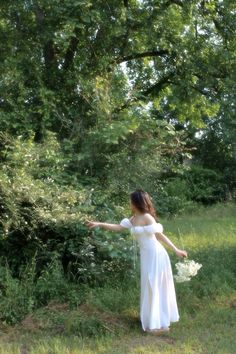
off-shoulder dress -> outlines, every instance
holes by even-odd
[[[168,253],[161,243],[156,238],[155,233],[163,233],[163,228],[162,224],[155,222],[151,224],[143,226],[134,226],[128,218],[121,219],[120,225],[128,229],[138,242],[140,251],[140,283],[141,287],[140,300],[140,318],[143,331],[169,327],[171,322],[177,322],[179,319],[179,315],[171,265]]]

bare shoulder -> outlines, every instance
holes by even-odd
[[[154,223],[156,221],[154,217],[149,213],[146,213],[143,215],[143,219],[145,222],[151,224],[149,223]]]

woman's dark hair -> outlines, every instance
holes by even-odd
[[[141,189],[136,189],[135,191],[130,194],[130,199],[133,205],[140,211],[144,213],[148,213],[152,215],[156,221],[158,221],[155,209],[151,200],[151,198],[148,193]]]

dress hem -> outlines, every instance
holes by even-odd
[[[159,330],[163,328],[169,327],[171,324],[171,323],[178,322],[180,320],[180,316],[178,319],[170,321],[165,327],[161,327],[157,328],[158,327],[151,328],[147,327],[145,328],[142,326],[143,331],[145,332],[149,330]]]

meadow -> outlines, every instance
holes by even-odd
[[[179,306],[180,321],[172,324],[169,333],[159,336],[142,332],[139,320],[139,274],[138,267],[133,278],[116,284],[111,280],[106,282],[103,286],[90,288],[84,284],[80,284],[71,292],[69,301],[54,299],[44,306],[30,312],[24,319],[13,325],[2,322],[0,326],[0,354],[60,354],[101,353],[114,354],[135,353],[190,354],[194,353],[215,354],[236,354],[236,348],[236,205],[233,203],[219,204],[209,207],[199,207],[199,210],[173,218],[160,220],[164,227],[164,233],[179,247],[187,250],[189,259],[193,259],[203,265],[198,274],[189,282],[176,284],[177,301]],[[173,273],[176,273],[175,264],[179,259],[169,250]]]

